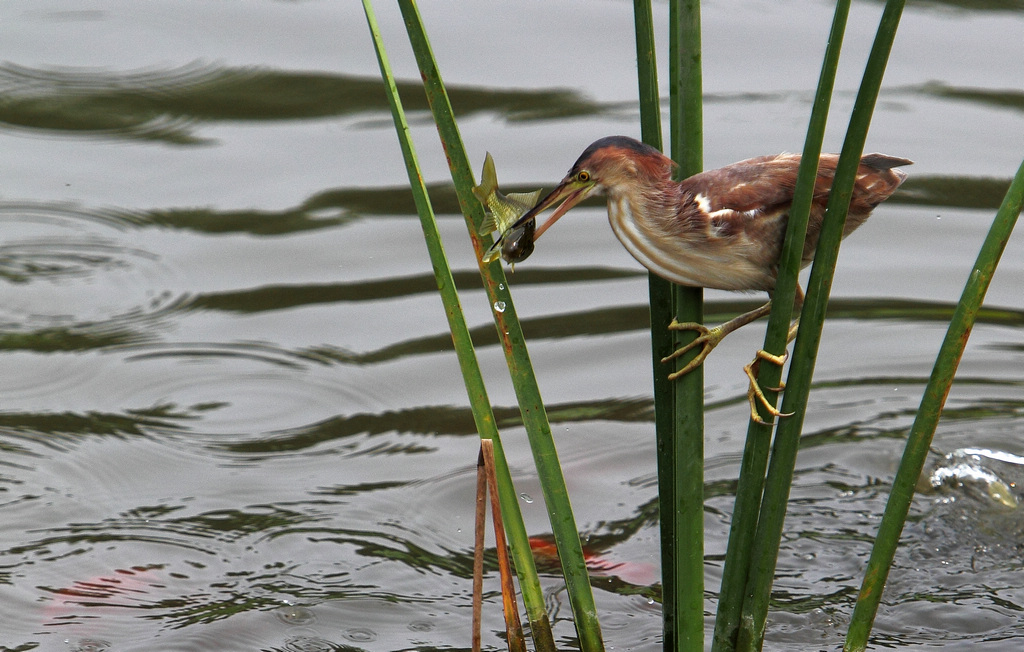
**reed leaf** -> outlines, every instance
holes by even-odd
[[[574,516],[546,414],[520,325],[500,261],[487,264],[480,262],[481,274],[510,372],[535,462],[575,621],[581,649],[587,652],[603,652],[603,643],[592,591]],[[428,101],[446,154],[459,202],[466,219],[468,230],[479,262],[485,248],[477,234],[484,217],[483,208],[472,192],[474,177],[454,118],[452,109],[415,2],[411,0],[400,0],[399,5],[425,88]],[[547,620],[546,613],[541,614],[535,601],[530,601],[526,607],[536,641],[535,621]],[[520,561],[533,565],[530,549],[516,550],[523,544],[511,542],[518,571]],[[502,486],[504,510],[507,501],[516,501],[515,491]]]
[[[782,252],[776,287],[772,296],[773,304],[765,339],[764,350],[780,356],[785,350],[801,264],[802,253],[813,195],[818,160],[820,156],[843,38],[851,4],[850,0],[840,0],[836,7],[813,104]],[[735,649],[739,620],[750,563],[750,554],[755,534],[768,457],[771,427],[751,420],[749,424],[741,464],[725,559],[712,648],[714,652],[730,652]],[[776,365],[763,364],[757,378],[768,399],[774,404],[777,393],[768,388],[778,387],[783,369]],[[771,416],[758,404],[762,419],[771,422]]]
[[[676,349],[676,337],[667,327],[675,315],[675,288],[669,281],[649,273],[649,296],[653,373],[659,488],[660,532],[661,544],[663,647],[666,651],[682,649],[680,639],[681,605],[687,602],[679,598],[678,565],[680,542],[677,538],[676,499],[677,494],[676,399],[677,385],[668,379],[668,370],[662,360]],[[642,141],[662,150],[660,97],[657,82],[657,62],[650,0],[634,0],[641,126]]]
[[[659,511],[664,517],[660,519],[663,628],[663,647],[666,651],[678,649],[677,625],[675,520],[668,515],[674,514],[676,481],[675,476],[675,385],[669,378],[662,360],[674,350],[674,336],[667,328],[673,317],[673,285],[668,281],[649,272],[649,296],[655,413],[655,428],[657,439],[659,490]],[[643,142],[662,150],[662,137],[660,97],[657,79],[657,61],[651,0],[635,0],[634,5],[641,132]]]
[[[666,433],[671,433],[674,425],[674,384],[668,379],[664,364],[660,361],[673,351],[673,333],[667,329],[674,313],[672,309],[672,283],[652,273],[648,273],[650,314],[656,430],[660,437]],[[641,134],[642,142],[662,150],[661,114],[652,8],[650,0],[634,0],[634,17],[636,37]],[[662,486],[658,497],[669,506],[674,505],[673,496],[674,482]],[[662,569],[664,575],[673,565],[673,557],[665,557],[666,549],[663,545]],[[663,447],[659,446],[659,469],[664,465],[669,472],[673,467],[671,454],[662,465],[660,453]],[[662,522],[663,528],[672,522],[665,518]]]
[[[671,563],[663,572],[664,650],[700,651],[704,650],[704,433],[703,366],[675,381],[662,395],[663,404],[655,409],[664,409],[665,401],[671,396],[672,430],[658,431],[660,512],[662,520],[662,546],[670,549],[661,555]],[[670,136],[672,157],[678,164],[679,179],[689,177],[703,170],[703,136],[700,1],[696,0],[671,0],[669,7]],[[670,314],[681,322],[703,322],[703,289],[672,285]],[[671,350],[691,341],[698,335],[692,331],[673,331],[669,341]],[[652,341],[660,338],[669,321],[652,313]],[[696,355],[696,351],[682,357],[678,364],[685,364]],[[655,375],[671,372],[663,366]]]
[[[658,84],[657,61],[651,0],[634,0],[634,19],[636,39],[638,84],[642,141],[660,150],[662,146],[662,137],[660,99]]]
[[[968,339],[995,271],[1008,239],[1024,206],[1024,162],[1022,162],[1011,185],[1004,198],[983,244],[941,346],[906,445],[874,543],[844,646],[844,652],[861,652],[866,649],[868,638],[915,490],[916,483],[921,474],[935,430]]]
[[[362,0],[399,138],[413,194],[439,291],[444,305],[461,370],[469,398],[474,421],[480,436],[493,442],[501,505],[520,583],[537,649],[553,652],[555,648],[538,576],[516,493],[504,454],[496,424],[449,265],[446,258],[429,198],[419,168],[408,126],[370,0]]]
[[[793,415],[779,420],[764,489],[737,640],[738,650],[761,650],[768,605],[803,420],[840,242],[861,155],[887,62],[906,0],[888,0],[883,11],[854,106],[826,209],[826,215],[811,271],[806,298],[801,315],[801,327],[794,346],[794,352],[781,409]]]

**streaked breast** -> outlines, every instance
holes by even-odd
[[[609,195],[608,202],[609,222],[615,235],[634,258],[650,271],[663,278],[682,285],[738,291],[769,290],[775,286],[775,269],[755,262],[758,257],[751,249],[757,244],[748,241],[744,233],[730,239],[710,239],[707,228],[697,228],[686,231],[670,232],[654,220],[649,219],[644,211],[636,209],[628,197]]]

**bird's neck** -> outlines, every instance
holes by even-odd
[[[671,179],[670,171],[666,170],[664,174],[656,178],[648,178],[636,183],[609,188],[607,192],[610,217],[613,229],[618,233],[623,221],[628,220],[635,224],[635,228],[654,238],[673,236],[678,237],[677,225],[680,208],[693,202],[686,201],[680,183]],[[619,219],[611,219],[612,208],[619,214]]]
[[[692,286],[706,286],[708,279],[700,272],[705,265],[699,248],[686,246],[685,233],[681,233],[679,227],[679,208],[687,203],[683,198],[680,184],[666,176],[655,183],[641,184],[619,191],[614,187],[607,191],[609,221],[613,232],[630,254],[649,270],[657,275],[676,283]]]

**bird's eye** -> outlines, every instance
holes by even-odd
[[[580,182],[586,182],[590,180],[591,176],[589,172],[584,170],[577,173],[577,180]]]

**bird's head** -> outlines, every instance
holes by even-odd
[[[609,194],[613,195],[647,193],[664,181],[670,179],[674,163],[655,148],[625,136],[611,136],[597,140],[586,148],[557,187],[518,220],[516,226],[533,219],[542,212],[552,206],[561,203],[546,222],[538,226],[534,235],[534,241],[565,213],[591,195]]]

